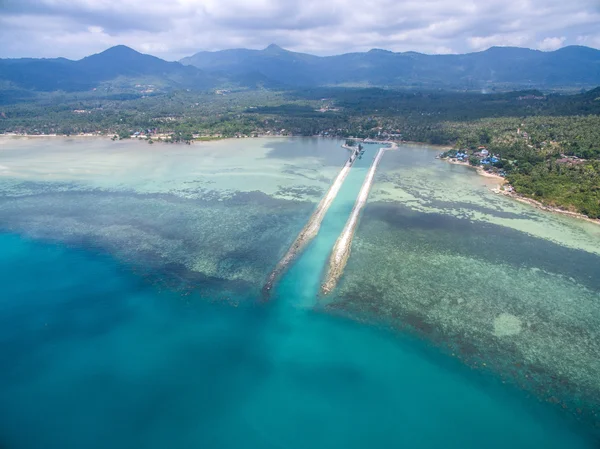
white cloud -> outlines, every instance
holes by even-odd
[[[555,50],[563,46],[563,45],[567,37],[548,37],[538,43],[537,48],[544,51],[548,51]]]
[[[1,0],[3,4],[0,14],[0,57],[37,56],[63,56],[79,58],[112,45],[123,44],[169,59],[176,59],[200,50],[212,50],[235,47],[263,48],[273,42],[292,50],[326,54],[382,48],[398,51],[414,50],[429,53],[446,53],[482,50],[495,45],[524,46],[548,50],[571,44],[599,46],[600,1],[596,0],[488,0],[484,1],[465,0],[271,0]]]
[[[583,35],[577,36],[576,42],[580,45],[590,46],[596,48],[600,48],[600,31],[598,34],[594,35]]]

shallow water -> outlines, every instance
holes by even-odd
[[[400,203],[417,212],[442,214],[477,222],[495,224],[516,230],[528,235],[551,241],[559,245],[594,253],[600,256],[600,226],[582,220],[538,210],[531,206],[520,203],[510,198],[492,193],[490,189],[499,185],[497,180],[477,175],[473,168],[450,164],[434,158],[440,151],[423,146],[401,145],[399,151],[386,153],[379,167],[377,179],[370,196],[370,202],[393,202]]]
[[[91,239],[65,239],[65,233],[34,234],[25,220],[18,221],[6,212],[27,209],[30,219],[48,196],[55,199],[37,215],[49,214],[57,207],[60,224],[98,196],[82,197],[72,204],[68,198],[83,192],[58,192],[6,198],[0,204],[0,223],[11,225],[11,229],[55,242],[34,240],[21,234],[0,234],[0,280],[4,293],[0,299],[0,404],[0,448],[79,448],[294,447],[527,448],[595,448],[587,428],[556,407],[539,402],[524,391],[501,381],[495,373],[475,370],[409,334],[390,333],[384,325],[361,324],[323,312],[317,293],[329,252],[344,225],[372,157],[365,157],[354,167],[323,222],[320,233],[278,284],[273,302],[257,305],[258,295],[247,285],[261,284],[263,267],[277,263],[274,254],[283,252],[312,209],[302,202],[265,195],[269,202],[262,210],[251,200],[253,215],[245,216],[249,206],[243,202],[226,202],[211,212],[220,224],[213,235],[203,226],[183,226],[202,219],[182,214],[176,227],[159,219],[155,210],[135,210],[137,198],[127,194],[128,202],[115,204],[113,191],[107,218],[119,213],[134,226],[132,237],[144,226],[152,229],[151,235],[188,236],[172,260],[200,251],[204,244],[188,249],[198,231],[215,240],[214,257],[224,260],[217,241],[234,248],[245,241],[236,232],[243,219],[255,233],[244,234],[250,249],[273,244],[260,258],[244,258],[234,268],[234,254],[218,268],[219,277],[182,279],[194,270],[176,270],[142,251],[97,245],[96,236],[77,220],[73,228]],[[289,224],[257,243],[269,209],[276,207],[278,213],[290,209]],[[209,202],[176,202],[173,194],[152,197],[144,204],[177,203],[181,209],[169,209],[165,216],[177,215],[172,210],[209,209],[217,207]],[[234,289],[232,277],[249,269],[257,279]],[[372,213],[366,213],[356,236],[363,235]],[[352,250],[351,262],[361,257],[360,245]],[[388,254],[396,249],[383,233]],[[235,214],[227,212],[237,207],[243,210]],[[115,241],[109,231],[105,241]],[[97,229],[110,226],[102,221]]]
[[[329,261],[329,257],[336,241],[342,231],[355,203],[356,198],[375,155],[377,149],[367,147],[363,157],[355,161],[338,194],[329,209],[322,223],[317,236],[294,264],[290,267],[289,272],[279,283],[277,292],[285,292],[284,302],[300,307],[313,307],[317,305],[317,293],[320,289]]]
[[[64,190],[73,189],[92,191],[119,191],[143,194],[169,193],[185,198],[201,198],[206,195],[217,196],[223,199],[236,192],[262,192],[278,198],[318,201],[323,191],[338,171],[346,156],[346,151],[340,148],[340,142],[332,139],[274,138],[238,139],[197,143],[190,145],[156,144],[150,145],[139,139],[112,142],[104,138],[29,138],[9,138],[0,136],[0,179],[3,190],[22,195],[41,188],[51,182],[57,191],[62,182]]]
[[[181,289],[203,287],[207,297],[229,298],[231,293],[243,291],[251,296],[260,289],[275,260],[281,257],[305,222],[347,157],[339,142],[331,139],[243,139],[185,145],[149,144],[142,141],[111,141],[107,139],[0,139],[0,229],[77,246],[85,244],[117,256],[123,261],[135,265],[142,274]]]
[[[386,320],[393,325],[437,343],[475,368],[490,370],[507,382],[515,384],[548,402],[596,425],[600,424],[600,287],[599,226],[540,211],[495,195],[487,187],[490,181],[463,167],[452,166],[434,159],[433,149],[403,147],[397,153],[387,152],[373,189],[378,193],[370,197],[354,241],[351,258],[331,309],[362,319]]]

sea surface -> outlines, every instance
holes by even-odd
[[[334,300],[327,305],[329,310],[363,320],[386,321],[393,327],[433,342],[474,369],[493,372],[505,381],[599,428],[600,419],[600,225],[538,210],[492,192],[490,188],[499,181],[476,175],[473,169],[434,160],[436,150],[406,145],[398,151],[385,153],[352,247],[352,255]]]
[[[338,290],[331,298],[317,295],[329,254],[344,225],[377,147],[369,146],[364,157],[355,164],[323,222],[320,233],[278,283],[270,303],[260,301],[261,284],[298,233],[348,155],[338,141],[322,139],[246,139],[186,146],[71,139],[25,140],[0,139],[0,365],[0,448],[11,448],[327,448],[401,447],[412,448],[596,448],[598,441],[592,418],[570,409],[573,402],[582,402],[581,391],[593,391],[595,329],[598,293],[594,228],[513,204],[488,193],[487,180],[434,159],[435,150],[407,147],[384,155],[374,189],[357,231],[349,264]],[[549,364],[571,346],[580,365],[563,373],[570,381],[554,403],[499,362],[508,355],[529,370],[526,338],[540,351],[550,348],[542,321],[555,325]],[[459,313],[436,306],[443,291],[448,304],[473,304]],[[464,342],[470,341],[481,365],[475,366]],[[461,189],[461,196],[448,195],[444,185]],[[492,327],[484,339],[483,322]],[[580,407],[593,408],[592,397]]]

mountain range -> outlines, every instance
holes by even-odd
[[[324,57],[289,51],[275,45],[271,45],[263,50],[237,49],[197,53],[178,62],[169,62],[153,56],[140,53],[126,46],[117,46],[100,53],[75,61],[63,58],[49,59],[0,59],[0,89],[21,89],[33,91],[85,91],[107,85],[128,88],[151,85],[161,89],[192,89],[203,90],[226,86],[280,88],[293,88],[327,86],[362,86],[464,89],[491,89],[506,90],[531,87],[544,89],[587,88],[600,85],[600,50],[579,46],[569,46],[550,52],[511,47],[494,47],[481,52],[456,55],[429,55],[413,52],[398,53],[377,49],[359,53],[350,53]]]
[[[177,62],[169,62],[153,56],[140,53],[126,46],[120,45],[76,61],[63,58],[49,59],[0,59],[0,80],[10,83],[15,87],[39,91],[84,91],[99,87],[102,83],[112,81],[126,87],[141,83],[174,88],[208,89],[220,84],[219,80],[194,67],[185,66]]]
[[[274,82],[297,87],[330,85],[408,87],[450,87],[469,88],[500,87],[562,87],[595,86],[600,84],[600,50],[579,46],[570,46],[551,52],[509,47],[494,47],[482,52],[458,55],[429,55],[413,52],[398,53],[377,49],[362,53],[353,53],[323,57],[288,51],[272,44],[264,50],[228,50],[213,52],[201,52],[181,60],[182,64],[191,65],[211,73],[236,74],[239,78],[246,74],[258,74]]]

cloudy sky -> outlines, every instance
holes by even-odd
[[[62,56],[77,59],[121,43],[172,61],[200,50],[215,50],[229,48],[263,48],[272,42],[292,50],[324,55],[381,48],[397,51],[413,50],[428,53],[461,53],[482,50],[494,45],[519,46],[548,50],[575,44],[600,48],[600,0],[253,0],[0,0],[0,57],[51,57]]]

